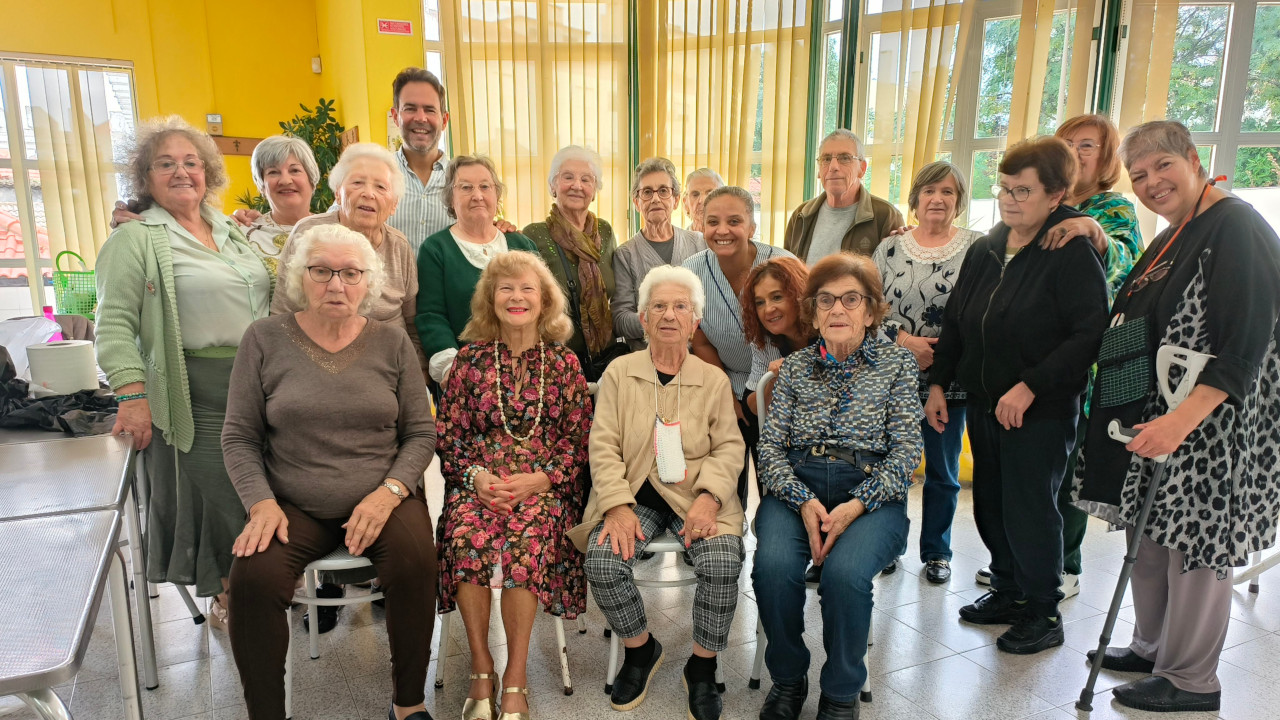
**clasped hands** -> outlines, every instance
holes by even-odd
[[[863,501],[855,498],[840,504],[829,512],[818,499],[812,498],[801,505],[800,512],[808,537],[814,566],[822,565],[838,538],[855,520],[867,511]]]
[[[503,515],[509,514],[529,497],[550,491],[552,483],[545,472],[525,473],[518,473],[502,476],[495,475],[487,471],[479,471],[473,479],[474,489],[483,506],[490,511]]]

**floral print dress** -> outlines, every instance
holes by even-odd
[[[523,386],[517,395],[513,370],[518,360],[501,341],[467,344],[457,355],[445,389],[438,417],[438,450],[445,484],[444,508],[438,526],[439,574],[439,612],[453,611],[459,581],[489,587],[494,566],[501,566],[504,588],[525,587],[535,594],[547,613],[572,619],[586,609],[586,583],[582,567],[583,557],[566,537],[566,532],[580,522],[588,493],[587,440],[592,412],[587,386],[575,354],[559,342],[527,349],[522,356],[528,368]],[[497,476],[543,471],[551,478],[551,491],[529,497],[510,514],[501,516],[483,505],[473,488],[463,482],[464,471],[477,464]],[[506,431],[499,408],[499,391],[510,431],[528,440],[518,440]],[[538,412],[540,384],[543,389],[542,418],[536,430],[532,426]]]

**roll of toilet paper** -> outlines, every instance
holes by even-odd
[[[31,371],[31,384],[59,394],[70,394],[83,390],[95,390],[99,387],[93,342],[84,340],[60,341],[31,345],[26,348]]]

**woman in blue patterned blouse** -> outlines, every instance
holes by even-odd
[[[826,661],[821,674],[820,720],[857,718],[858,694],[868,673],[864,662],[872,607],[872,580],[904,547],[909,526],[906,511],[907,490],[922,450],[920,423],[923,416],[918,390],[918,366],[910,351],[876,336],[886,310],[880,273],[870,258],[841,252],[821,260],[810,270],[805,317],[818,330],[820,342],[790,354],[783,362],[759,445],[761,479],[767,493],[761,500],[756,518],[757,547],[752,578],[762,624],[768,640],[765,660],[774,683],[760,714],[761,720],[796,718],[808,694],[807,676],[810,654],[803,640],[806,563],[834,566],[819,581]]]

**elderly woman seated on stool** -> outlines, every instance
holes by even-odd
[[[738,597],[738,580],[743,560],[743,509],[735,493],[745,447],[738,429],[729,379],[724,373],[689,353],[689,343],[702,315],[704,296],[700,280],[687,269],[661,265],[647,273],[637,294],[649,347],[613,361],[601,378],[589,447],[593,485],[583,524],[571,530],[570,537],[586,554],[585,571],[593,594],[610,627],[622,640],[626,656],[612,687],[611,707],[622,712],[641,705],[663,657],[663,646],[648,633],[643,601],[634,583],[633,566],[649,540],[668,530],[681,536],[692,557],[697,583],[693,606],[693,653],[683,670],[690,719],[718,719],[723,705],[715,683],[716,653],[725,649]]]
[[[234,362],[222,443],[229,474],[250,517],[235,546],[229,586],[236,618],[229,633],[249,715],[254,720],[285,718],[284,666],[291,630],[283,620],[304,566],[340,547],[371,560],[384,589],[394,692],[388,720],[425,720],[424,691],[433,624],[436,566],[431,521],[419,484],[434,452],[435,431],[415,346],[403,329],[362,316],[380,292],[384,270],[373,246],[361,234],[337,224],[323,224],[295,236],[289,263],[291,303],[305,309],[258,320],[247,329]]]
[[[761,720],[795,720],[807,696],[810,653],[803,641],[806,563],[828,566],[819,583],[826,661],[822,670],[818,720],[857,720],[858,695],[868,673],[864,662],[872,608],[872,580],[903,548],[909,527],[906,509],[907,490],[922,450],[917,364],[910,351],[876,336],[886,309],[879,272],[870,258],[843,252],[823,259],[810,270],[806,314],[820,334],[820,342],[791,354],[783,361],[759,447],[764,490],[756,518],[757,547],[752,576],[761,621],[768,641],[765,660],[774,683],[760,714]]]

